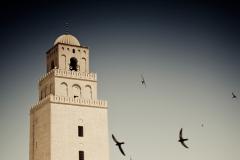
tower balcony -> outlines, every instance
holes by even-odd
[[[39,83],[40,85],[42,81],[49,78],[53,76],[60,77],[75,79],[83,80],[96,81],[97,81],[97,74],[95,73],[86,73],[75,71],[71,71],[60,69],[52,69],[51,71],[45,74],[40,78]]]
[[[31,107],[31,111],[33,110],[37,110],[43,106],[45,105],[43,104],[50,103],[65,104],[70,105],[74,105],[86,107],[91,107],[107,109],[107,101],[103,100],[93,99],[89,99],[75,98],[71,97],[57,96],[52,94],[48,95],[48,96],[41,100],[36,104]]]

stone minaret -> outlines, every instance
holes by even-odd
[[[41,77],[38,83],[39,93],[39,102],[30,109],[30,140],[29,159],[32,160],[109,160],[108,128],[107,109],[107,102],[102,100],[97,100],[97,77],[95,73],[90,72],[89,67],[89,51],[88,47],[81,46],[78,40],[73,36],[69,34],[65,34],[60,36],[56,39],[52,48],[48,50],[46,55],[47,69],[47,73]]]

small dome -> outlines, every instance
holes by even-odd
[[[55,40],[54,45],[56,45],[58,43],[62,43],[71,45],[80,46],[80,44],[76,37],[72,36],[74,35],[66,34],[62,34],[64,35],[61,35]]]

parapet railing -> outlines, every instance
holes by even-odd
[[[37,110],[46,103],[57,103],[62,104],[79,105],[89,107],[106,108],[107,108],[107,101],[103,100],[91,99],[85,99],[69,97],[59,96],[53,95],[51,94],[44,98],[35,105],[32,108],[31,106],[31,111],[33,110]]]
[[[97,80],[97,76],[96,73],[86,73],[75,71],[71,71],[60,69],[52,69],[52,70],[42,76],[39,80],[40,83],[41,81],[49,76],[53,75],[56,76],[61,77],[72,78],[77,79],[88,80],[95,81]]]

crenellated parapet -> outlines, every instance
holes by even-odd
[[[75,105],[89,107],[103,108],[107,108],[107,101],[103,100],[91,99],[87,99],[75,98],[71,97],[57,96],[51,94],[41,100],[36,104],[32,106],[30,112],[40,109],[43,105],[44,106],[43,104],[47,103],[51,103],[64,104]]]
[[[40,78],[39,83],[40,85],[42,81],[47,80],[52,76],[67,78],[80,80],[97,81],[97,74],[95,73],[84,73],[76,71],[71,71],[59,69],[52,69],[51,71],[45,74]]]

